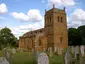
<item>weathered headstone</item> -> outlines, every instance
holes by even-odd
[[[49,52],[50,47],[49,49],[48,47],[47,51]]]
[[[57,52],[57,47],[54,47],[54,52]]]
[[[16,49],[13,48],[12,51],[13,55],[14,54],[16,53]]]
[[[34,54],[34,49],[32,47],[32,51]]]
[[[43,52],[39,54],[41,55],[38,56],[38,64],[49,64],[49,59],[46,53]]]
[[[64,60],[65,58],[65,64],[71,64],[72,62],[72,57],[69,51],[68,50],[65,54]]]
[[[45,47],[43,50],[44,51],[46,51]]]
[[[84,45],[80,46],[81,55],[84,56],[84,46],[82,46]]]
[[[62,51],[63,49],[59,47],[58,48],[58,55],[62,55]]]
[[[75,49],[73,45],[72,47],[72,53],[76,52],[75,51]]]
[[[7,57],[6,58],[9,62],[11,64],[12,60],[12,53],[7,52],[7,56],[6,54]]]
[[[0,64],[9,64],[9,63],[6,59],[5,57],[0,57]]]
[[[51,58],[53,54],[52,50],[52,47],[49,47],[49,55]]]
[[[76,55],[76,60],[75,64],[80,64],[80,54],[78,52]]]
[[[23,49],[20,49],[20,52],[23,52]]]
[[[75,49],[75,59],[76,57],[79,52],[79,46],[76,46]]]
[[[4,48],[4,57],[6,57],[7,52],[7,48]]]
[[[37,51],[33,54],[35,54],[35,58],[37,61],[39,54],[39,52]]]

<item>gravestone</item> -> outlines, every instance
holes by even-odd
[[[47,49],[49,53],[50,49],[50,48]]]
[[[34,54],[35,56],[36,61],[37,60],[39,55],[39,52],[37,50]]]
[[[73,45],[72,47],[72,53],[76,52],[75,51],[75,49]]]
[[[57,52],[57,47],[55,45],[54,50],[54,52]]]
[[[39,54],[41,55],[38,56],[38,64],[49,64],[49,59],[46,53],[43,52]]]
[[[43,47],[43,51],[46,51],[45,47],[44,49]]]
[[[34,54],[34,49],[32,47],[32,51]]]
[[[53,54],[52,50],[52,47],[49,47],[49,55],[51,58]]]
[[[6,59],[5,57],[0,57],[0,64],[9,64],[9,63]]]
[[[80,46],[81,55],[84,56],[84,46],[82,46],[84,45]]]
[[[80,64],[80,54],[78,52],[76,55],[76,60],[75,64]]]
[[[72,64],[72,57],[69,51],[67,50],[66,54],[65,52],[65,58],[64,56],[65,62],[65,64]]]
[[[23,49],[20,49],[20,52],[23,52]]]
[[[7,48],[4,48],[4,57],[6,57],[7,52]]]
[[[75,59],[77,55],[78,53],[79,55],[79,46],[75,46]]]
[[[9,62],[11,64],[12,60],[12,53],[7,52],[6,57],[6,58]]]
[[[62,55],[62,51],[63,49],[59,47],[58,48],[58,55]]]
[[[16,49],[13,48],[12,51],[13,55],[14,54],[16,53]]]

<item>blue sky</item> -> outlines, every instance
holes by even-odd
[[[52,8],[52,5],[55,4],[56,8],[60,8],[62,9],[65,5],[66,9],[67,17],[68,27],[75,27],[75,28],[81,25],[85,25],[85,5],[84,7],[85,0],[0,0],[0,29],[6,26],[7,27],[11,29],[13,34],[17,37],[21,36],[23,34],[28,31],[33,30],[40,29],[38,28],[43,28],[44,26],[44,15],[45,9],[50,10],[48,9]]]

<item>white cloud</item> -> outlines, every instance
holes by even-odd
[[[82,9],[76,9],[72,14],[72,20],[77,21],[85,21],[85,11]]]
[[[61,5],[66,6],[73,6],[77,3],[74,2],[74,0],[48,0],[48,6],[52,6],[54,4],[58,6],[63,6]]]
[[[68,26],[71,27],[77,27],[81,25],[85,25],[85,11],[82,9],[76,9],[71,15],[69,18]]]
[[[41,21],[42,19],[42,17],[39,10],[35,9],[32,9],[28,11],[28,14],[29,20],[34,21]]]
[[[0,3],[0,14],[4,14],[8,11],[6,6],[3,2],[1,5]]]
[[[20,26],[12,28],[9,29],[11,29],[13,34],[17,37],[21,36],[25,33],[29,31],[31,31],[39,29],[44,27],[44,20],[43,22],[44,18],[41,22],[37,22],[33,24],[20,25]]]
[[[34,22],[38,21],[41,21],[42,19],[42,17],[39,10],[37,9],[30,9],[27,14],[27,15],[23,13],[12,12],[11,15],[16,19],[22,21],[36,21]]]
[[[28,16],[23,13],[12,12],[11,15],[16,19],[22,21],[28,21],[29,17],[28,19]]]

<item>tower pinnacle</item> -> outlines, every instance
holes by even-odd
[[[55,8],[55,4],[53,4],[53,8]]]

